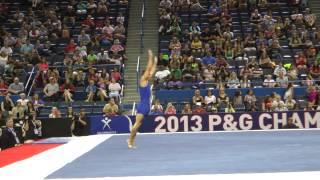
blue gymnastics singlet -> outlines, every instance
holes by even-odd
[[[149,84],[148,83],[146,87],[139,87],[140,98],[140,102],[137,107],[137,113],[143,114],[144,115],[148,115],[150,111],[150,106],[151,106],[150,102],[151,92],[151,88]]]

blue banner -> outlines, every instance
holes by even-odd
[[[224,131],[247,130],[258,130],[281,129],[283,125],[287,124],[287,117],[293,117],[293,122],[300,128],[320,128],[320,112],[314,111],[291,111],[289,112],[267,112],[225,113],[181,115],[154,115],[145,117],[139,132],[186,132],[190,131],[194,132],[199,131]],[[135,120],[135,116],[115,116],[111,117],[95,116],[90,117],[91,123],[91,134],[104,133],[128,133]]]

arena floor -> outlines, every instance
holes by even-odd
[[[47,151],[36,156],[13,164],[0,169],[0,177],[15,177],[14,172],[21,171],[19,174],[27,177],[53,179],[110,179],[114,180],[127,179],[177,179],[227,179],[242,178],[251,179],[290,178],[320,179],[320,130],[274,130],[272,131],[254,131],[220,132],[180,133],[154,134],[139,134],[137,138],[137,149],[128,149],[126,145],[127,135],[99,135],[80,138],[74,138],[67,144]]]

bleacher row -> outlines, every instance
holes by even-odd
[[[11,47],[13,52],[9,59],[17,62],[20,66],[15,69],[21,68],[20,75],[16,72],[13,74],[4,73],[3,77],[8,85],[12,82],[13,75],[20,77],[20,82],[24,83],[25,87],[25,93],[30,97],[34,94],[39,94],[41,99],[43,98],[43,87],[37,83],[36,78],[41,71],[45,72],[56,70],[59,72],[58,78],[59,86],[65,82],[65,73],[69,70],[74,71],[81,70],[86,74],[89,69],[94,69],[95,73],[100,73],[104,71],[110,75],[115,68],[121,73],[121,79],[117,82],[123,85],[124,61],[125,60],[126,31],[128,23],[128,10],[129,6],[128,1],[119,1],[115,0],[105,1],[88,1],[44,0],[40,2],[36,8],[32,8],[30,3],[26,1],[16,0],[13,0],[2,3],[6,12],[3,14],[6,19],[2,19],[3,39],[10,33],[12,37],[20,40],[22,29],[30,24],[23,23],[34,23],[34,27],[40,29],[39,25],[45,25],[52,23],[56,23],[61,25],[61,31],[48,32],[46,39],[40,37],[35,38],[31,37],[27,34],[27,38],[37,51],[31,53],[38,58],[35,62],[29,59],[22,53],[19,44],[15,44]],[[86,47],[87,55],[92,51],[95,55],[107,53],[109,57],[118,56],[109,48],[113,45],[115,38],[119,39],[120,43],[124,48],[124,51],[119,52],[121,59],[121,63],[116,63],[105,59],[89,64],[86,56],[82,57],[84,62],[79,64],[66,64],[66,57],[73,58],[73,53],[66,52],[66,48],[70,43],[72,39],[77,47],[82,48],[78,38],[83,29],[90,37],[90,41]],[[45,106],[40,110],[40,115],[48,117],[49,111],[53,106],[58,106],[63,111],[66,106],[73,106],[76,112],[81,107],[86,108],[86,111],[92,113],[102,113],[102,106],[107,102],[84,102],[87,95],[84,90],[88,84],[89,77],[85,77],[84,83],[79,86],[76,85],[73,97],[74,103],[64,103],[62,98],[54,102],[45,102]],[[108,37],[110,42],[106,45],[98,38],[105,38],[102,30],[107,20],[109,20],[111,25],[114,27],[122,21],[125,28],[125,33],[118,37]],[[95,25],[87,28],[83,25],[89,14]],[[46,70],[40,69],[38,64],[41,58],[45,58],[47,62]],[[48,21],[46,15],[53,13],[52,22]],[[98,11],[97,9],[106,5],[106,11]],[[14,102],[18,99],[18,95],[13,95],[12,98]],[[18,16],[19,12],[22,17],[22,21],[18,21]],[[69,31],[65,37],[64,30]],[[88,2],[96,4],[92,6]],[[4,46],[2,38],[1,45]],[[94,44],[96,39],[98,44]],[[71,19],[74,18],[74,23]],[[56,36],[52,35],[56,33]]]
[[[190,9],[177,10],[176,6],[167,9],[166,11],[171,13],[171,16],[177,16],[181,32],[172,34],[165,31],[160,31],[159,46],[160,58],[163,57],[165,62],[169,58],[168,68],[172,73],[171,61],[173,61],[171,55],[172,49],[169,47],[173,37],[178,37],[183,47],[194,39],[187,39],[184,32],[190,33],[190,27],[195,21],[200,28],[202,33],[205,28],[209,28],[212,33],[217,28],[216,23],[211,23],[208,14],[212,3],[216,3],[220,10],[226,13],[232,21],[230,25],[230,31],[234,34],[231,40],[231,44],[240,39],[242,45],[251,34],[257,34],[254,38],[256,50],[244,53],[237,61],[235,56],[232,60],[227,60],[229,72],[236,72],[237,76],[240,77],[240,71],[247,65],[251,63],[258,64],[261,57],[258,41],[261,39],[258,28],[254,26],[250,19],[251,14],[256,7],[262,18],[269,16],[274,20],[284,22],[294,14],[306,14],[306,8],[298,6],[291,6],[290,2],[286,0],[268,1],[269,5],[255,5],[255,7],[245,3],[247,7],[241,7],[238,3],[235,8],[229,5],[222,6],[222,3],[228,2],[226,1],[199,0],[201,1],[191,1]],[[319,50],[319,39],[315,38],[311,39],[315,34],[317,27],[297,26],[296,29],[283,29],[281,37],[277,37],[280,47],[275,51],[267,51],[274,65],[288,65],[285,70],[289,71],[292,66],[296,65],[296,60],[297,56],[300,52],[305,53],[312,47],[318,54]],[[190,103],[195,89],[200,88],[203,96],[206,95],[205,89],[212,88],[218,88],[217,84],[221,83],[216,81],[206,81],[198,79],[191,82],[183,82],[179,90],[173,89],[168,90],[168,79],[165,83],[161,83],[156,86],[156,97],[163,104],[171,102],[180,107],[187,102]],[[297,71],[298,74],[297,79],[290,79],[294,86],[299,87],[298,94],[294,93],[295,99],[302,103],[300,108],[306,107],[306,97],[308,86],[304,82],[307,78],[313,78],[315,84],[318,77],[310,75],[310,68],[316,60],[315,56],[311,58],[307,57],[306,68],[298,68]],[[271,91],[262,86],[266,75],[271,75],[275,77],[274,72],[274,68],[260,66],[263,76],[251,78],[251,87],[254,88],[255,93],[260,103],[264,97],[272,94],[269,92],[280,92],[281,97],[286,88],[272,89],[275,91]],[[290,42],[293,32],[299,32],[306,29],[307,39],[300,45],[296,46],[292,46]],[[192,10],[191,6],[197,2],[201,3],[202,10]],[[226,91],[233,93],[227,93],[229,97],[233,97],[235,89],[226,89]],[[202,56],[195,56],[201,67],[206,66],[201,63]],[[264,36],[264,42],[273,38]],[[185,54],[181,49],[181,56]],[[294,28],[291,21],[290,27]],[[163,26],[163,22],[160,21],[160,25]],[[223,83],[228,84],[226,79]],[[204,41],[201,46],[204,48]],[[178,103],[183,101],[182,105]],[[211,54],[215,55],[215,51]],[[239,89],[243,92],[244,89]],[[197,35],[201,37],[201,34]]]

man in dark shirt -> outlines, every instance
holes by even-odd
[[[300,128],[298,126],[293,123],[293,118],[291,117],[289,117],[287,121],[287,124],[282,127],[284,129],[295,129]]]
[[[81,109],[79,115],[76,115],[73,119],[71,127],[72,131],[72,133],[76,136],[84,136],[89,135],[89,122],[86,116],[85,111],[84,109]]]
[[[9,117],[6,122],[6,127],[3,129],[1,138],[0,143],[1,143],[0,146],[2,150],[16,146],[20,144],[21,140],[18,135],[14,128],[14,122],[12,118],[10,117]]]

